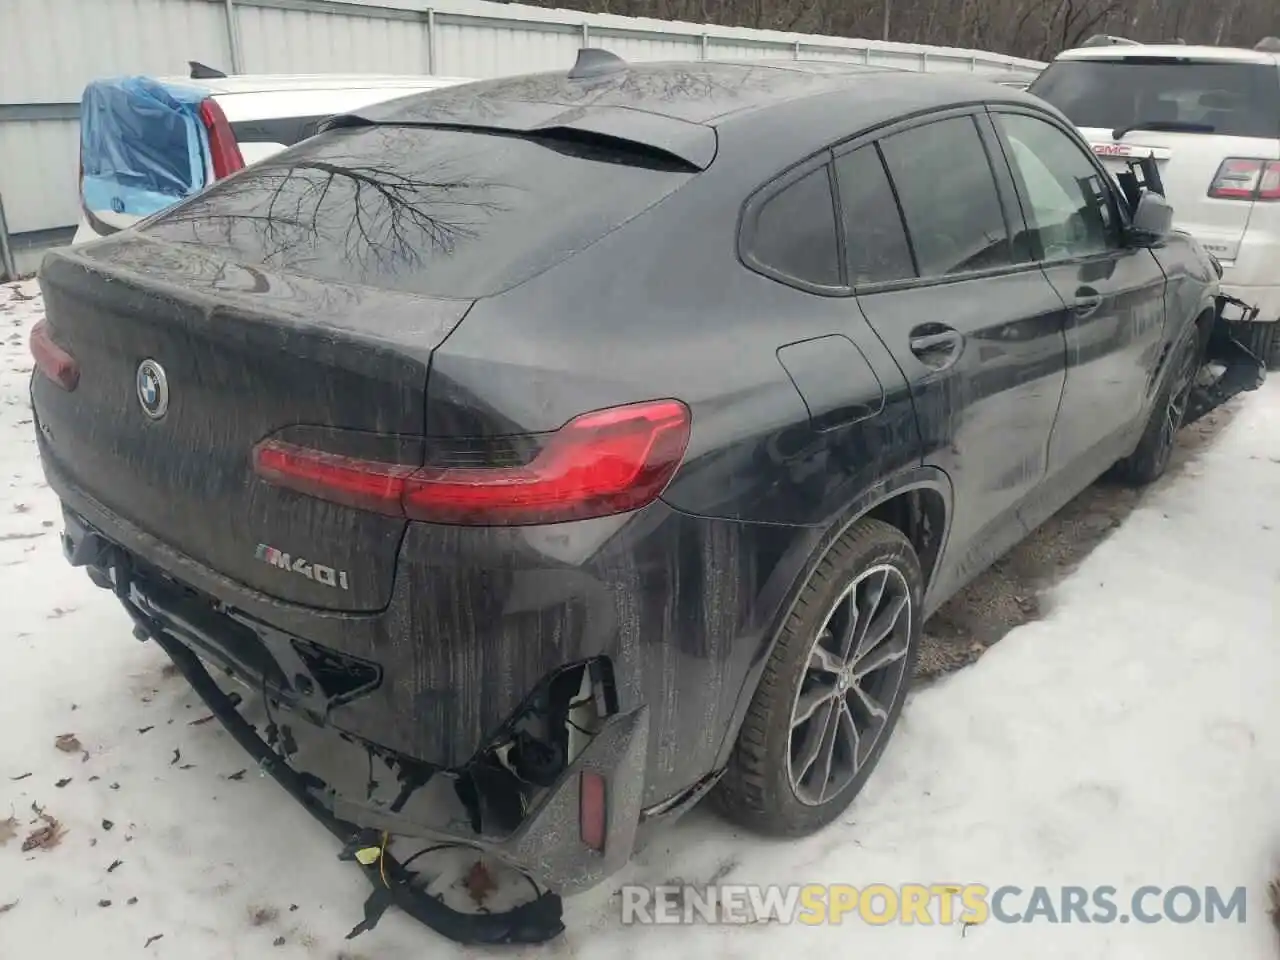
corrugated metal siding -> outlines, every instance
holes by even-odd
[[[0,194],[3,198],[9,230],[14,234],[75,223],[79,216],[77,193],[79,127],[76,121],[25,121],[0,124]]]
[[[255,8],[240,8],[237,13],[244,65],[243,72],[262,73],[374,73],[413,74],[429,72],[428,36],[426,23],[314,12]]]
[[[913,69],[997,71],[1039,68],[1039,64],[987,53],[600,15],[470,0],[236,0],[234,19],[241,73],[428,73],[479,78],[568,67],[585,39],[631,60],[719,58],[795,57],[813,58],[864,61]],[[63,119],[6,119],[5,105],[30,105],[54,114],[79,100],[84,84],[93,78],[130,73],[185,75],[189,59],[230,70],[235,68],[225,0],[0,0],[0,187],[12,233],[66,227],[79,219],[76,185],[77,124]]]
[[[209,0],[0,0],[0,103],[77,102],[88,79],[129,73],[186,74],[189,59],[225,64],[229,58],[224,7]]]
[[[581,31],[566,27],[556,31],[531,29],[517,21],[495,23],[491,26],[477,27],[441,18],[437,20],[437,52],[439,56],[436,72],[443,75],[482,79],[517,73],[550,70],[571,63],[581,45]]]

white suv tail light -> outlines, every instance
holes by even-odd
[[[1253,201],[1280,201],[1280,161],[1250,158],[1228,158],[1221,163],[1210,186],[1207,196],[1217,199]]]

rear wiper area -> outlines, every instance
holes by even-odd
[[[1150,131],[1196,133],[1209,134],[1214,133],[1216,128],[1209,124],[1174,121],[1139,121],[1120,127],[1115,128],[1111,133],[1114,140],[1121,140],[1127,133],[1137,131]]]

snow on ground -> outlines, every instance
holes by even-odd
[[[973,666],[914,695],[883,765],[844,820],[803,843],[765,842],[739,833],[697,810],[640,854],[619,880],[748,883],[944,883],[1115,886],[1123,896],[1142,884],[1247,886],[1249,915],[1245,924],[890,926],[622,927],[613,883],[567,903],[564,939],[523,956],[704,958],[774,956],[796,949],[911,958],[1257,958],[1277,955],[1264,892],[1280,848],[1280,381],[1244,399],[1241,410],[1205,454],[1152,490],[1118,530],[1051,594],[1047,618],[1017,629]],[[374,932],[345,943],[368,887],[351,866],[335,861],[336,844],[270,781],[244,770],[248,760],[215,723],[191,725],[206,713],[153,645],[137,643],[114,600],[64,564],[58,545],[58,509],[37,463],[27,397],[27,332],[42,310],[36,286],[0,286],[0,845],[0,958],[169,956],[192,960],[253,957],[395,958],[471,956],[393,911]],[[34,804],[59,821],[66,834],[52,849],[20,850],[35,818]],[[54,748],[62,734],[75,734],[80,750]],[[5,818],[13,812],[18,836],[6,839]]]

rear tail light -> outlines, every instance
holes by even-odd
[[[211,98],[202,100],[199,106],[199,114],[208,134],[209,144],[215,179],[221,179],[241,169],[245,166],[236,138],[219,104]]]
[[[681,462],[689,439],[690,413],[682,402],[667,400],[621,406],[578,416],[550,436],[527,465],[494,467],[404,466],[342,456],[269,438],[254,449],[254,472],[269,483],[331,502],[414,520],[463,525],[515,525],[558,522],[623,513],[643,507],[658,497]]]
[[[583,771],[580,775],[580,794],[579,803],[580,837],[583,843],[592,850],[604,851],[607,829],[606,782],[602,775],[593,771]]]
[[[79,373],[78,363],[73,356],[53,342],[49,332],[47,321],[41,320],[32,328],[29,345],[37,369],[46,377],[68,391],[74,391],[78,385]]]
[[[1280,200],[1280,161],[1249,158],[1228,158],[1222,162],[1215,175],[1208,194],[1211,198],[1252,201],[1258,200],[1267,201]]]

